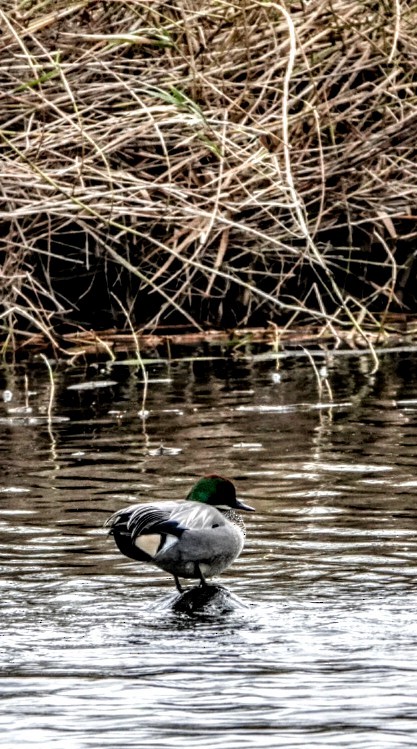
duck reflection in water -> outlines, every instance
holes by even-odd
[[[213,602],[213,598],[225,598],[225,588],[207,584],[207,578],[220,574],[239,556],[244,546],[245,533],[243,521],[236,510],[251,511],[255,510],[237,498],[234,484],[227,479],[214,474],[200,479],[191,490],[184,501],[178,502],[172,501],[138,504],[120,510],[112,515],[106,522],[118,548],[124,555],[137,561],[151,563],[173,575],[180,597],[175,599],[174,607],[178,608],[182,601],[186,607],[201,608]],[[179,578],[199,579],[200,585],[184,591]]]

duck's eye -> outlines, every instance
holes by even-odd
[[[219,524],[217,523],[213,524],[212,527],[213,529],[219,527]]]

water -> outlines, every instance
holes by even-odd
[[[0,407],[0,532],[0,745],[83,749],[158,747],[250,749],[256,747],[335,747],[393,749],[417,744],[417,508],[416,504],[417,412],[416,354],[383,357],[380,371],[373,376],[369,357],[333,357],[327,364],[333,402],[325,387],[319,399],[317,378],[308,360],[284,360],[278,378],[274,362],[211,361],[152,364],[145,404],[141,374],[124,365],[106,369],[57,368],[52,422],[47,419],[49,385],[44,366],[0,371],[0,389],[14,393]],[[103,521],[116,509],[141,498],[182,498],[199,475],[215,471],[233,478],[242,499],[258,509],[246,517],[247,543],[241,558],[221,576],[223,597],[190,614],[175,610],[176,590],[168,574],[123,558],[102,529]],[[103,380],[103,388],[77,389],[77,384]]]

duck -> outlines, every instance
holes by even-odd
[[[135,504],[115,512],[105,523],[118,548],[125,556],[140,562],[151,563],[172,575],[178,592],[183,594],[184,590],[179,578],[199,580],[202,587],[207,587],[207,579],[220,574],[235,561],[243,549],[245,537],[244,524],[237,510],[252,512],[256,510],[237,498],[234,483],[229,479],[214,474],[200,478],[183,501],[166,501]]]

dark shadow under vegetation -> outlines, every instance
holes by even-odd
[[[304,325],[335,341],[349,335],[367,345],[408,324],[416,313],[417,153],[417,6],[414,1],[316,0],[279,3],[241,0],[234,3],[80,0],[47,0],[43,4],[5,0],[0,8],[2,97],[0,139],[1,157],[0,276],[2,344],[15,350],[39,342],[60,349],[66,336],[83,336],[83,331],[153,331],[267,328],[287,332]]]

